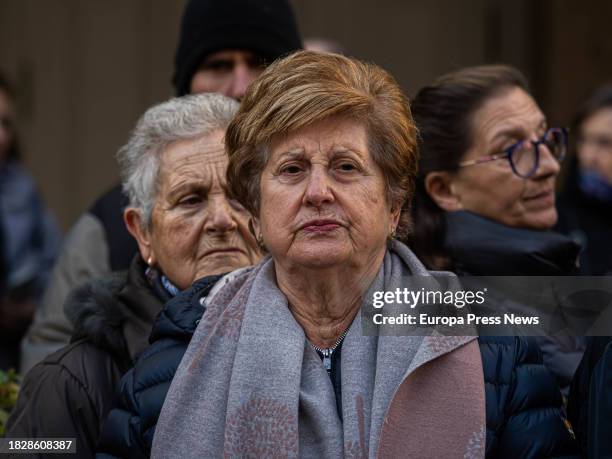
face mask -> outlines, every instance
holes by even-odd
[[[605,177],[598,173],[590,170],[580,170],[578,176],[578,186],[583,193],[589,196],[604,202],[612,203],[612,185],[607,181]]]

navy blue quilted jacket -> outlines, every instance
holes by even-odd
[[[612,337],[596,336],[598,337],[590,337],[585,354],[573,380],[568,405],[568,414],[576,433],[582,456],[590,458],[612,458]]]
[[[488,458],[532,458],[565,456],[573,453],[575,444],[564,424],[561,396],[552,376],[543,364],[540,349],[533,340],[517,337],[484,337],[479,339],[485,377],[487,434],[486,450]],[[156,424],[171,381],[203,312],[201,298],[208,293],[211,287],[210,283],[199,283],[167,303],[154,326],[150,346],[141,356],[135,366],[122,378],[119,406],[112,410],[104,426],[98,449],[98,458],[120,457],[127,458],[149,457]]]

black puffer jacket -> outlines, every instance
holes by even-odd
[[[486,401],[487,439],[486,448],[487,458],[525,458],[560,457],[573,453],[575,445],[563,421],[560,394],[549,371],[543,366],[541,353],[534,341],[516,337],[484,337],[479,339],[484,371]],[[151,346],[142,354],[134,368],[125,375],[121,383],[120,406],[112,410],[107,419],[100,440],[98,458],[142,458],[149,457],[157,421],[171,381],[205,308],[200,304],[212,285],[204,281],[182,293],[166,304],[154,327]]]
[[[134,458],[149,457],[155,429],[159,415],[171,382],[204,310],[203,302],[210,291],[221,276],[210,276],[195,282],[193,286],[169,301],[157,318],[150,337],[151,344],[142,354],[134,367],[122,378],[118,406],[110,412],[101,434],[97,457],[117,457]]]
[[[116,388],[121,377],[132,365],[135,358],[147,345],[147,339],[154,319],[166,298],[151,287],[144,275],[145,266],[138,255],[132,263],[127,273],[117,273],[106,279],[95,281],[75,291],[66,303],[66,312],[74,324],[75,332],[71,343],[43,360],[28,372],[23,382],[17,404],[7,423],[7,436],[36,438],[51,437],[76,438],[77,457],[93,457],[102,423],[111,407]]]

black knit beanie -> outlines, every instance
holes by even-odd
[[[179,45],[175,57],[175,68],[173,80],[177,95],[181,96],[189,93],[191,80],[205,56],[214,52],[226,49],[245,49],[256,53],[267,61],[271,62],[281,56],[302,48],[302,44],[292,8],[287,0],[190,0],[183,14],[181,25]]]

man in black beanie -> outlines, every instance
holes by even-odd
[[[179,97],[190,93],[217,92],[240,100],[251,82],[262,72],[265,66],[280,57],[302,48],[302,44],[291,5],[288,0],[190,0],[183,14],[172,82]],[[50,278],[48,286],[30,329],[21,343],[21,371],[25,372],[45,357],[68,343],[72,334],[72,326],[63,312],[64,301],[72,289],[90,280],[107,276],[111,271],[126,270],[137,251],[137,245],[123,223],[123,208],[129,203],[118,185],[98,199],[88,211],[79,217],[67,236]]]
[[[228,96],[238,99],[242,97],[247,87],[261,72],[265,66],[276,59],[302,47],[295,20],[290,4],[284,0],[191,0],[186,7],[182,20],[179,45],[176,53],[173,83],[179,96],[190,93],[209,92],[220,92]]]

